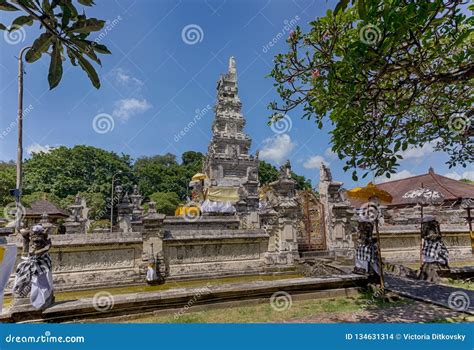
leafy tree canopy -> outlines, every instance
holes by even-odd
[[[48,78],[50,89],[55,88],[61,80],[63,73],[62,61],[67,56],[74,66],[79,65],[86,73],[94,87],[99,88],[101,83],[99,77],[90,60],[100,65],[102,64],[97,54],[111,54],[106,46],[97,41],[88,40],[90,33],[100,31],[104,27],[105,21],[100,19],[87,17],[83,8],[81,12],[73,0],[0,0],[0,11],[20,12],[24,13],[15,19],[8,28],[0,22],[0,30],[6,30],[12,32],[24,26],[31,26],[36,23],[43,32],[32,44],[25,57],[28,64],[39,60],[45,52],[51,54]],[[89,8],[94,5],[93,0],[77,0],[78,4]]]
[[[167,215],[174,215],[175,210],[180,203],[180,199],[176,193],[172,192],[156,192],[150,195],[150,201],[156,202],[156,208],[158,212]]]
[[[376,177],[384,174],[388,177],[395,172],[404,151],[411,147],[419,147],[428,142],[434,142],[436,149],[448,153],[450,167],[460,164],[465,167],[474,160],[474,147],[470,122],[472,118],[474,62],[473,55],[473,17],[467,17],[467,1],[451,0],[388,0],[340,0],[334,12],[329,10],[326,15],[310,23],[312,29],[306,33],[297,28],[288,38],[289,52],[275,56],[275,66],[271,73],[283,104],[272,102],[269,107],[275,111],[270,123],[294,108],[303,107],[305,119],[314,119],[319,129],[328,122],[333,128],[331,135],[332,149],[342,159],[346,159],[345,170],[353,169],[353,179],[357,180],[360,171],[365,176],[373,170]]]

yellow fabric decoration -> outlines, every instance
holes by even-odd
[[[199,180],[204,180],[208,178],[206,174],[202,173],[198,173],[196,174],[192,177],[193,182],[194,181]]]
[[[200,208],[195,206],[179,206],[175,211],[175,216],[198,216],[200,212]]]
[[[237,202],[239,199],[238,189],[234,187],[209,187],[206,199],[213,201],[220,202]]]
[[[388,203],[392,202],[392,197],[390,193],[379,188],[370,181],[367,186],[363,187],[357,187],[353,189],[347,191],[348,197],[364,200],[368,200],[372,197],[376,197],[380,200],[384,202],[388,202]]]
[[[5,254],[6,248],[2,247],[0,247],[0,265],[3,261],[4,255]]]

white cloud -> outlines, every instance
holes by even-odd
[[[118,69],[114,69],[111,73],[112,74],[114,78],[116,83],[119,85],[125,86],[140,87],[144,85],[143,81],[131,75],[121,68],[116,68]]]
[[[115,107],[112,113],[114,117],[121,119],[123,121],[127,121],[131,117],[137,114],[143,113],[153,106],[145,99],[129,98],[127,99],[123,99],[115,102]]]
[[[292,142],[290,136],[287,134],[280,134],[282,135],[277,135],[271,138],[268,138],[263,141],[264,145],[263,149],[260,152],[260,157],[263,159],[273,161],[277,163],[281,163],[285,161],[289,156],[294,148],[296,144]]]
[[[311,157],[303,164],[304,168],[309,169],[315,169],[320,168],[320,167],[322,163],[327,164],[329,163],[323,157],[319,155],[316,155]]]
[[[429,154],[434,152],[435,151],[435,147],[439,141],[438,139],[437,139],[430,142],[426,143],[421,147],[409,147],[404,151],[399,152],[399,153],[403,158],[404,160],[411,159],[418,159],[424,157]]]
[[[390,178],[386,178],[385,176],[377,177],[375,180],[376,183],[382,183],[391,181],[398,180],[414,176],[410,171],[406,170],[402,170],[402,171],[392,174]]]
[[[457,180],[463,179],[467,179],[473,181],[474,181],[474,171],[467,171],[460,174],[456,172],[446,173],[444,176]]]
[[[32,155],[30,154],[43,152],[45,153],[49,153],[54,147],[47,145],[41,145],[37,143],[35,143],[33,144],[28,146],[26,149],[27,154]]]
[[[338,158],[337,154],[335,152],[334,153],[330,147],[325,150],[325,156],[329,159],[333,160]]]

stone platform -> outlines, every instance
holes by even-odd
[[[156,292],[115,295],[102,291],[97,293],[95,298],[91,298],[60,302],[42,311],[37,311],[27,307],[6,310],[6,313],[0,316],[0,322],[52,322],[57,323],[62,322],[94,320],[126,315],[141,314],[161,310],[179,310],[190,304],[203,306],[218,303],[269,298],[276,292],[285,292],[291,295],[309,295],[316,292],[324,292],[325,297],[331,296],[333,291],[363,287],[367,284],[367,277],[358,275],[350,274],[346,275],[321,278],[297,278],[274,281],[259,281],[244,283],[232,283],[215,286],[209,285],[196,288],[182,288]]]

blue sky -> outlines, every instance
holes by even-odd
[[[317,129],[313,122],[300,119],[300,111],[290,111],[291,125],[285,133],[275,133],[267,124],[269,102],[279,98],[274,91],[271,78],[264,77],[271,71],[273,55],[287,50],[286,41],[290,27],[297,24],[307,30],[309,22],[334,7],[335,1],[229,0],[206,1],[198,0],[165,1],[157,0],[96,0],[96,6],[86,9],[89,16],[109,20],[102,32],[90,35],[107,45],[114,54],[102,57],[103,66],[97,68],[103,85],[100,90],[94,89],[83,71],[66,63],[62,81],[56,89],[49,91],[47,81],[49,57],[45,56],[34,64],[26,65],[25,88],[25,107],[31,106],[25,117],[25,142],[26,156],[33,151],[63,145],[86,144],[131,155],[135,159],[141,156],[170,152],[178,155],[187,150],[206,152],[211,135],[212,111],[207,108],[214,106],[216,82],[220,74],[225,73],[229,56],[236,56],[240,94],[247,123],[246,132],[253,138],[252,153],[259,149],[261,157],[276,165],[290,158],[295,171],[310,178],[315,186],[319,179],[319,165],[322,160],[329,163],[335,178],[351,188],[354,184],[349,174],[342,171],[344,162],[337,160],[329,150],[329,126],[322,130]],[[17,66],[16,57],[21,47],[31,44],[38,32],[36,28],[26,27],[24,31],[18,31],[16,37],[0,36],[0,160],[14,159],[16,152],[16,130],[13,126],[17,105]],[[454,177],[474,177],[474,173],[461,168],[447,169],[445,155],[433,152],[431,144],[420,149],[409,149],[396,177],[424,173],[432,165],[439,174],[449,173]],[[0,22],[7,24],[16,16],[2,12]],[[192,120],[198,120],[191,128],[185,129]]]

